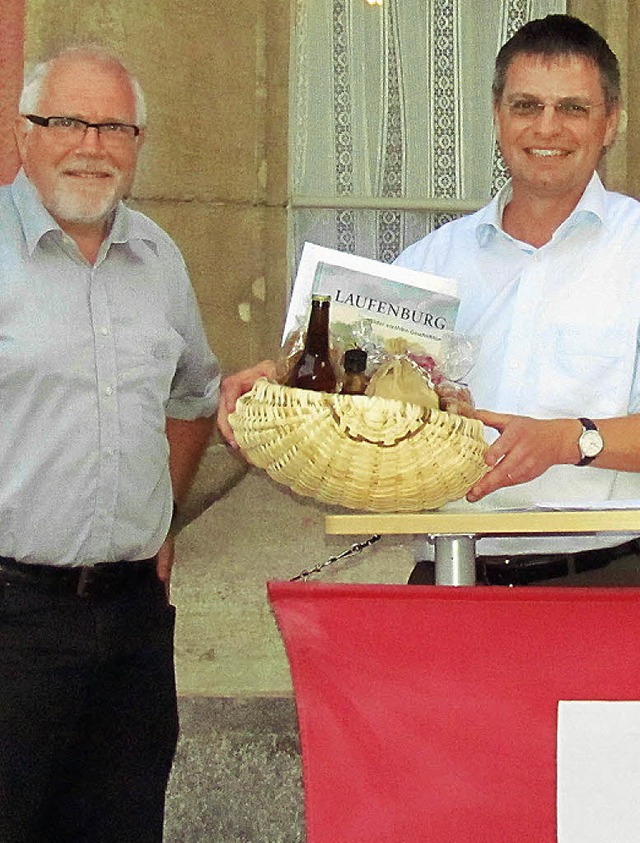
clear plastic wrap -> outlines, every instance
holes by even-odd
[[[367,353],[366,375],[369,382],[366,394],[397,399],[473,418],[475,407],[472,396],[464,379],[476,361],[481,339],[453,332],[442,332],[435,354],[426,354],[420,345],[413,346],[402,337],[387,339],[382,343],[374,333],[370,320],[362,319],[345,329],[344,325],[340,334],[331,333],[331,354],[338,378],[337,391],[340,391],[344,377],[343,358],[346,349],[360,348]],[[286,338],[276,361],[278,382],[283,384],[304,345],[304,326],[298,326]]]

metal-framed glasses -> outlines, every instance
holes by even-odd
[[[517,97],[507,102],[507,108],[512,116],[527,120],[534,120],[544,113],[547,106],[552,107],[559,118],[571,122],[579,122],[588,120],[592,110],[603,107],[605,102],[594,104],[573,98],[563,98],[555,102],[544,102],[530,97]]]
[[[82,138],[91,127],[96,130],[101,139],[112,141],[123,141],[129,139],[133,139],[139,135],[140,129],[137,125],[118,122],[93,123],[79,118],[64,116],[54,116],[44,117],[27,113],[24,117],[31,122],[37,125],[49,128],[61,137],[76,138]]]

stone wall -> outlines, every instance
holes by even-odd
[[[13,129],[14,120],[17,113],[17,104],[22,84],[24,31],[24,0],[3,0],[2,11],[2,26],[0,30],[0,78],[2,82],[0,89],[0,185],[12,181],[19,164]]]
[[[618,0],[569,0],[567,7],[569,13],[581,18],[603,34],[620,61],[624,113],[617,139],[612,149],[608,151],[601,170],[608,188],[640,198],[640,158],[638,154],[640,142],[640,67],[636,59],[640,42],[640,2],[633,0],[626,2]]]

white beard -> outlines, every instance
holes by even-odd
[[[120,193],[117,185],[113,185],[107,193],[94,191],[92,196],[90,192],[69,190],[66,186],[57,190],[50,204],[49,211],[55,217],[70,223],[94,224],[106,220],[111,214],[120,200]]]
[[[122,172],[111,166],[101,162],[77,160],[65,163],[64,170],[70,169],[89,172],[105,172],[110,174],[111,178],[101,180],[83,179],[65,175],[63,170],[59,175],[48,210],[56,218],[70,223],[95,224],[107,220],[122,197],[127,195],[130,185]]]

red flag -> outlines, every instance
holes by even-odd
[[[269,582],[268,593],[288,654],[298,711],[304,774],[307,843],[544,843],[556,842],[556,733],[558,700],[640,700],[640,589],[504,588],[462,588]]]

